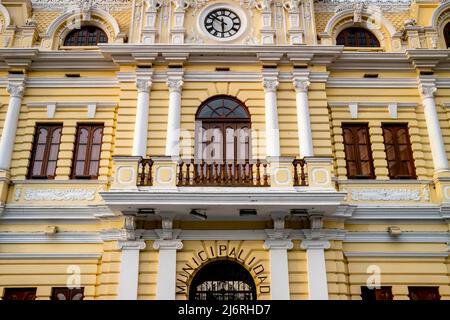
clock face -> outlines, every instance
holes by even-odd
[[[241,20],[238,15],[229,9],[221,8],[212,11],[208,13],[204,21],[204,25],[207,31],[212,35],[218,38],[228,38],[233,36],[240,30],[241,24]]]

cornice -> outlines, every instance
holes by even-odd
[[[384,251],[382,252],[360,251],[355,251],[353,252],[344,252],[344,255],[348,258],[445,258],[449,256],[449,252],[420,252],[414,251],[388,252]]]
[[[436,68],[441,61],[445,61],[448,57],[450,53],[449,50],[425,49],[406,49],[406,56],[411,62],[415,68],[422,69],[432,69]]]
[[[6,233],[1,232],[0,235],[0,244],[27,243],[71,243],[75,244],[84,243],[102,243],[103,241],[98,233],[82,232],[69,232],[59,233],[48,235],[43,232],[24,233],[4,232]]]
[[[82,206],[66,206],[62,207],[57,205],[53,206],[35,206],[13,205],[6,205],[0,217],[0,221],[3,223],[8,222],[31,221],[38,222],[50,222],[54,223],[55,220],[80,222],[83,221],[88,221],[97,220],[101,218],[107,218],[116,216],[108,208],[102,205]]]
[[[345,237],[344,242],[369,243],[445,243],[450,242],[450,232],[403,232],[399,235],[393,236],[388,233],[390,232],[352,232],[348,231]]]
[[[417,78],[382,78],[378,79],[360,78],[334,78],[330,77],[327,82],[327,87],[334,88],[417,88]]]

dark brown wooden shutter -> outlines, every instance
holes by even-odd
[[[62,131],[62,124],[38,124],[36,128],[35,137],[32,152],[31,161],[29,169],[28,178],[33,179],[54,179],[56,172],[57,163]]]
[[[103,133],[103,125],[95,124],[87,124],[83,125],[79,125],[77,129],[77,133],[72,171],[72,179],[97,179],[98,177],[99,168],[101,153],[101,149]]]
[[[386,158],[388,165],[389,177],[392,179],[416,179],[415,167],[407,124],[383,124],[382,127],[386,154]]]
[[[361,287],[361,294],[362,300],[368,301],[381,300],[393,300],[392,290],[392,286],[383,286],[379,288],[375,288],[371,289],[367,287]]]
[[[347,177],[350,179],[371,179],[375,178],[372,155],[368,125],[366,124],[344,124],[342,125],[344,141],[344,147],[347,171]]]
[[[408,286],[410,300],[440,300],[441,297],[439,293],[439,287],[428,287],[414,286],[410,286],[409,288]]]
[[[3,300],[35,300],[36,298],[36,294],[37,288],[6,288],[5,287],[4,292]]]

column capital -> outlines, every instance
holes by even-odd
[[[330,242],[326,240],[303,240],[301,243],[301,247],[302,249],[311,250],[322,250],[329,249],[330,247]]]
[[[265,92],[276,92],[279,85],[279,83],[278,79],[274,79],[276,78],[272,79],[264,79],[263,81],[263,85]]]
[[[184,81],[180,78],[171,78],[169,77],[167,81],[167,85],[169,89],[169,92],[181,92],[181,90],[184,84]]]
[[[22,98],[25,90],[25,87],[24,82],[18,82],[20,83],[12,82],[8,83],[6,90],[7,90],[11,97]]]
[[[294,78],[293,80],[293,84],[296,92],[299,93],[304,93],[308,92],[308,89],[311,83],[309,80],[300,78]]]
[[[181,240],[156,240],[153,244],[153,248],[156,250],[180,250],[183,248],[183,244]]]
[[[293,243],[291,240],[287,239],[281,240],[267,239],[264,243],[263,248],[267,250],[289,250],[293,248]]]
[[[437,90],[436,86],[433,84],[428,84],[430,83],[425,84],[421,84],[423,83],[419,84],[419,91],[422,98],[422,99],[433,98],[434,98],[435,94]]]
[[[145,241],[141,240],[143,241],[118,241],[118,248],[121,250],[142,250],[146,248],[146,244]]]
[[[136,86],[138,90],[139,94],[141,92],[146,92],[148,93],[152,85],[152,81],[148,79],[137,79],[136,82]]]

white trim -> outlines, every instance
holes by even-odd
[[[389,180],[369,179],[365,180],[351,179],[337,179],[335,180],[338,184],[343,185],[374,185],[378,184],[387,185],[397,184],[418,185],[416,186],[428,185],[432,183],[432,180]],[[382,104],[383,106],[386,104]],[[331,104],[330,107],[332,107]]]
[[[350,232],[348,231],[345,236],[344,242],[369,243],[445,243],[450,242],[450,232],[412,232],[406,231],[401,234],[397,236],[393,236],[386,232]]]
[[[444,219],[441,213],[440,207],[436,205],[410,206],[363,206],[357,206],[352,216],[349,221],[358,220],[413,220],[417,221],[422,220],[442,220]]]
[[[0,260],[10,260],[33,259],[40,260],[47,259],[93,259],[97,260],[101,258],[102,254],[92,253],[0,253]]]
[[[110,209],[103,205],[81,206],[35,206],[13,205],[6,205],[0,219],[3,223],[6,221],[46,221],[65,220],[70,221],[74,220],[78,221],[87,220],[96,220],[100,218],[115,217],[114,213]]]
[[[334,88],[417,88],[417,79],[411,78],[412,79],[404,78],[377,79],[361,78],[329,78],[327,82],[327,87]]]
[[[389,258],[445,258],[449,256],[449,252],[413,252],[415,251],[407,252],[406,251],[400,252],[380,252],[358,251],[353,252],[344,252],[344,255],[348,258],[358,257],[361,258],[380,258],[384,257]]]
[[[43,232],[35,233],[22,233],[2,232],[0,235],[0,243],[4,244],[21,243],[77,243],[82,244],[89,243],[101,243],[103,242],[101,238],[98,233],[84,232],[70,232],[58,233],[51,235],[47,235]]]

